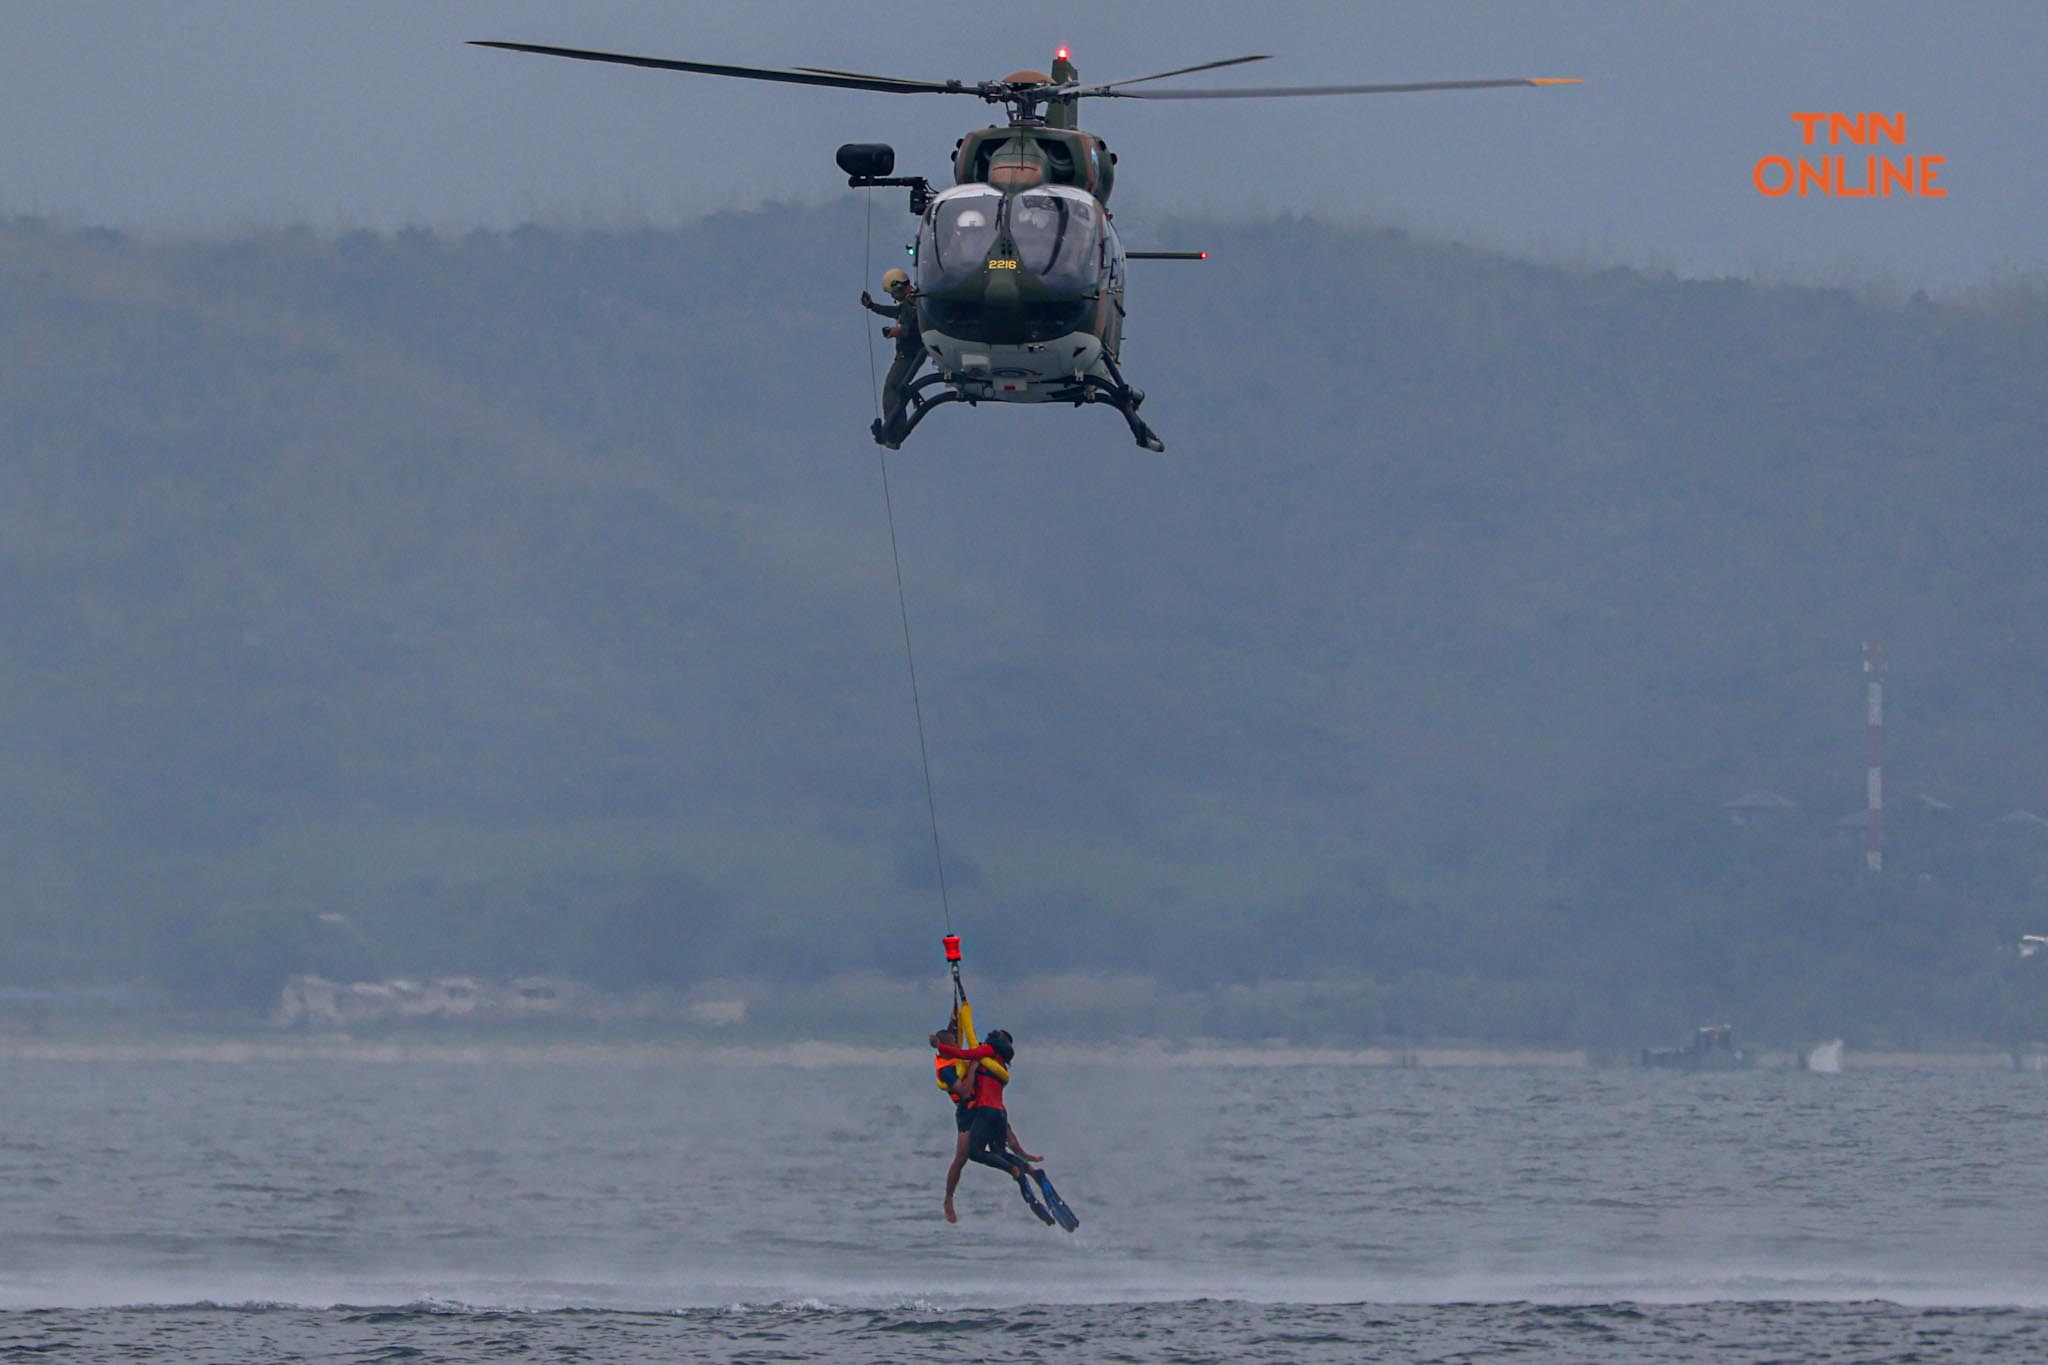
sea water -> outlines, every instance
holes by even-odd
[[[939,1212],[953,1120],[921,1054],[824,1066],[599,1050],[265,1059],[230,1049],[192,1059],[0,1060],[0,1359],[228,1361],[361,1360],[819,1361],[1884,1360],[2048,1358],[2048,1076],[1998,1071],[1765,1071],[1692,1075],[1631,1069],[1379,1069],[1334,1065],[1184,1066],[1034,1059],[1028,1040],[1017,1058],[1013,1120],[1084,1222],[1073,1236],[1037,1223],[1002,1176],[970,1165],[953,1226]]]

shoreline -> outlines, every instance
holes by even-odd
[[[161,1063],[240,1065],[288,1063],[490,1065],[689,1065],[817,1069],[917,1067],[929,1057],[921,1047],[797,1040],[769,1043],[681,1039],[504,1041],[480,1039],[366,1038],[343,1034],[260,1037],[191,1034],[160,1038],[0,1036],[0,1062],[116,1064]],[[1141,1039],[1117,1046],[1118,1065],[1147,1069],[1569,1069],[1642,1070],[1635,1053],[1617,1049],[1510,1047],[1454,1042],[1341,1049],[1199,1040],[1184,1044]],[[1839,1070],[2048,1071],[2048,1050],[2038,1045],[2016,1050],[1977,1049],[1843,1051]],[[1100,1065],[1100,1044],[1050,1042],[1032,1048],[1035,1059],[1057,1065]],[[1804,1049],[1758,1049],[1752,1070],[1798,1070],[1804,1062]]]

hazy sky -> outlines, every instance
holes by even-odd
[[[953,138],[990,117],[973,99],[828,91],[598,66],[466,48],[464,38],[498,38],[765,65],[825,65],[922,77],[980,79],[1046,63],[1055,44],[1069,43],[1085,80],[1108,80],[1251,51],[1275,55],[1260,67],[1193,78],[1199,84],[1319,83],[1512,75],[1580,75],[1581,88],[1210,104],[1098,102],[1083,117],[1122,154],[1116,205],[1130,238],[1145,240],[1144,215],[1168,211],[1347,214],[1546,252],[1717,273],[1874,274],[1944,284],[2048,266],[2048,188],[2036,147],[2048,119],[2048,5],[1452,0],[1426,5],[1182,3],[759,3],[745,7],[664,0],[353,0],[319,4],[256,0],[15,0],[0,26],[0,213],[211,230],[265,221],[377,226],[685,216],[709,208],[839,192],[831,152],[844,139],[893,141],[901,169],[942,179]],[[1758,157],[1800,153],[1793,110],[1906,112],[1909,154],[1945,156],[1946,200],[1766,200],[1751,185]]]

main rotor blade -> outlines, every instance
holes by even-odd
[[[1140,77],[1107,82],[1100,86],[1087,88],[1083,93],[1095,94],[1127,85],[1152,81],[1213,69],[1270,59],[1270,54],[1255,54],[1216,61]]]
[[[933,82],[822,71],[773,69],[659,58],[532,44],[475,40],[471,45],[521,52],[640,67],[779,82],[893,93],[979,93],[978,88],[958,81]]]
[[[1473,80],[1407,83],[1145,91],[1124,91],[1106,88],[1082,90],[1083,95],[1116,98],[1167,100],[1226,99],[1395,93],[1534,86],[1538,87],[1584,83],[1579,78],[1504,78]]]
[[[846,77],[875,82],[892,86],[909,85],[922,88],[930,83],[907,78],[901,78],[828,68],[819,68],[804,66],[791,69],[796,71],[814,74]]]

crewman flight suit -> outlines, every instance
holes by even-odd
[[[892,432],[898,431],[910,398],[909,387],[925,358],[914,290],[905,290],[901,304],[879,304],[864,296],[863,303],[871,311],[897,322],[895,357],[883,385],[884,413],[881,431]]]

